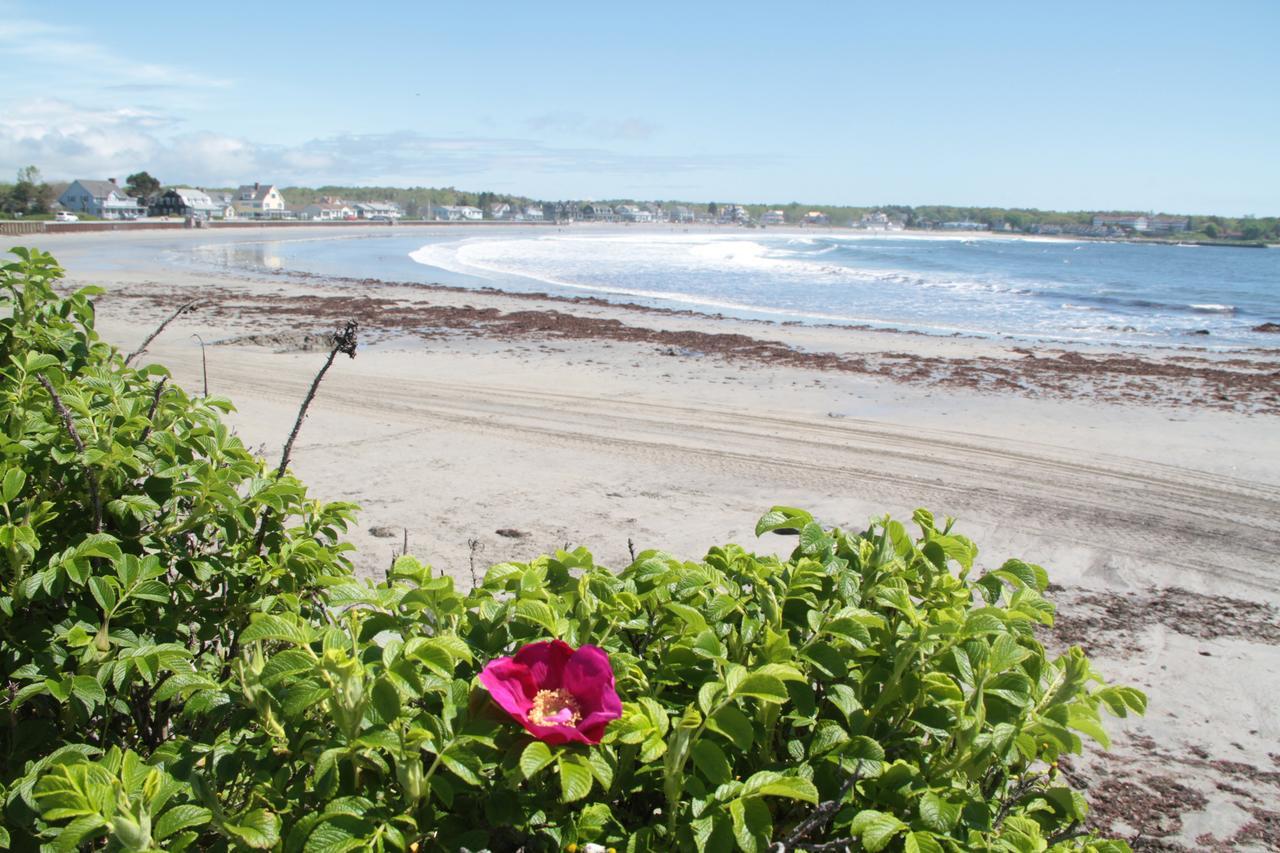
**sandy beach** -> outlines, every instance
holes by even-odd
[[[234,400],[233,424],[246,443],[274,460],[327,348],[325,334],[347,317],[359,320],[362,345],[355,360],[340,359],[326,377],[294,450],[292,468],[320,499],[354,501],[364,509],[351,537],[359,570],[376,578],[404,546],[465,585],[492,562],[527,559],[558,547],[586,545],[603,565],[625,566],[630,549],[661,548],[695,560],[711,546],[732,540],[760,551],[788,551],[789,539],[752,536],[756,518],[775,503],[805,507],[827,523],[856,529],[883,512],[906,518],[919,506],[960,519],[958,529],[978,542],[986,568],[1014,556],[1042,564],[1053,578],[1060,617],[1048,643],[1084,645],[1106,677],[1149,692],[1148,717],[1112,723],[1116,744],[1067,769],[1089,782],[1095,822],[1146,850],[1280,849],[1280,569],[1280,349],[1224,354],[1195,350],[1040,347],[1013,341],[757,322],[545,296],[297,275],[206,272],[161,260],[156,243],[208,239],[207,232],[42,235],[36,244],[62,261],[73,284],[101,284],[100,330],[127,352],[180,304],[202,300],[152,344],[144,358],[167,365],[189,392],[201,389],[203,338],[210,393]],[[291,229],[285,240],[325,230]],[[0,248],[28,242],[4,236]]]

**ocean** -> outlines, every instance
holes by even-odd
[[[950,335],[1006,336],[1029,341],[1202,347],[1225,349],[1280,346],[1280,335],[1251,331],[1263,322],[1280,322],[1280,251],[1053,239],[813,232],[584,229],[544,227],[433,231],[410,235],[400,228],[390,234],[214,243],[200,247],[192,259],[202,264],[297,271],[318,274],[578,295],[756,319],[856,325]]]

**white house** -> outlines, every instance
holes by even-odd
[[[66,210],[84,213],[105,219],[136,219],[146,214],[146,209],[140,200],[129,196],[118,186],[114,178],[105,181],[80,179],[75,180],[59,197],[58,202]]]
[[[396,220],[404,216],[401,210],[396,204],[388,202],[361,202],[353,205],[357,218],[371,220]]]
[[[233,203],[238,214],[256,218],[283,218],[286,210],[285,200],[274,185],[263,185],[256,182],[252,185],[242,185],[235,194]]]
[[[496,220],[503,220],[512,218],[512,210],[510,204],[501,202],[494,202],[489,205],[490,217]]]
[[[645,223],[653,221],[653,214],[649,211],[632,204],[623,204],[615,208],[615,212],[618,218],[626,222]]]
[[[483,219],[483,213],[479,208],[467,206],[436,205],[434,211],[437,221],[474,221]]]
[[[341,221],[355,218],[355,212],[352,207],[343,203],[317,202],[306,206],[300,212],[302,218],[317,221]]]
[[[226,219],[230,219],[236,217],[236,212],[232,194],[221,191],[213,191],[205,190],[210,199],[215,211],[214,216]]]
[[[525,207],[522,214],[525,221],[543,221],[545,217],[543,207],[535,205],[530,205]]]
[[[1149,227],[1149,221],[1146,216],[1138,215],[1095,215],[1092,219],[1092,226],[1097,227],[1106,227],[1126,229],[1141,232],[1147,231]]]
[[[771,210],[764,212],[761,216],[761,223],[765,225],[781,225],[785,224],[785,213],[781,210]]]

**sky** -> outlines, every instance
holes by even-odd
[[[0,0],[0,181],[32,164],[49,180],[119,177],[145,169],[166,184],[227,187],[257,180],[281,185],[452,186],[550,199],[636,199],[831,204],[941,204],[1242,215],[1280,215],[1280,2],[1042,3],[696,2],[595,3],[287,2],[158,3]]]

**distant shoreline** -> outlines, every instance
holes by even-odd
[[[1099,237],[1086,235],[1044,234],[982,230],[907,229],[888,231],[855,228],[847,226],[818,226],[795,224],[753,227],[710,223],[615,223],[491,220],[473,221],[399,220],[393,222],[288,220],[212,220],[198,228],[191,228],[181,219],[164,220],[63,222],[8,220],[0,221],[0,235],[126,232],[145,230],[213,230],[255,228],[364,228],[377,230],[400,227],[489,228],[527,227],[534,228],[578,228],[617,227],[661,231],[696,229],[710,231],[779,231],[805,233],[834,233],[889,238],[897,236],[948,238],[1027,239],[1072,242],[1095,242],[1254,249],[1280,248],[1280,242],[1178,239],[1173,237]]]

